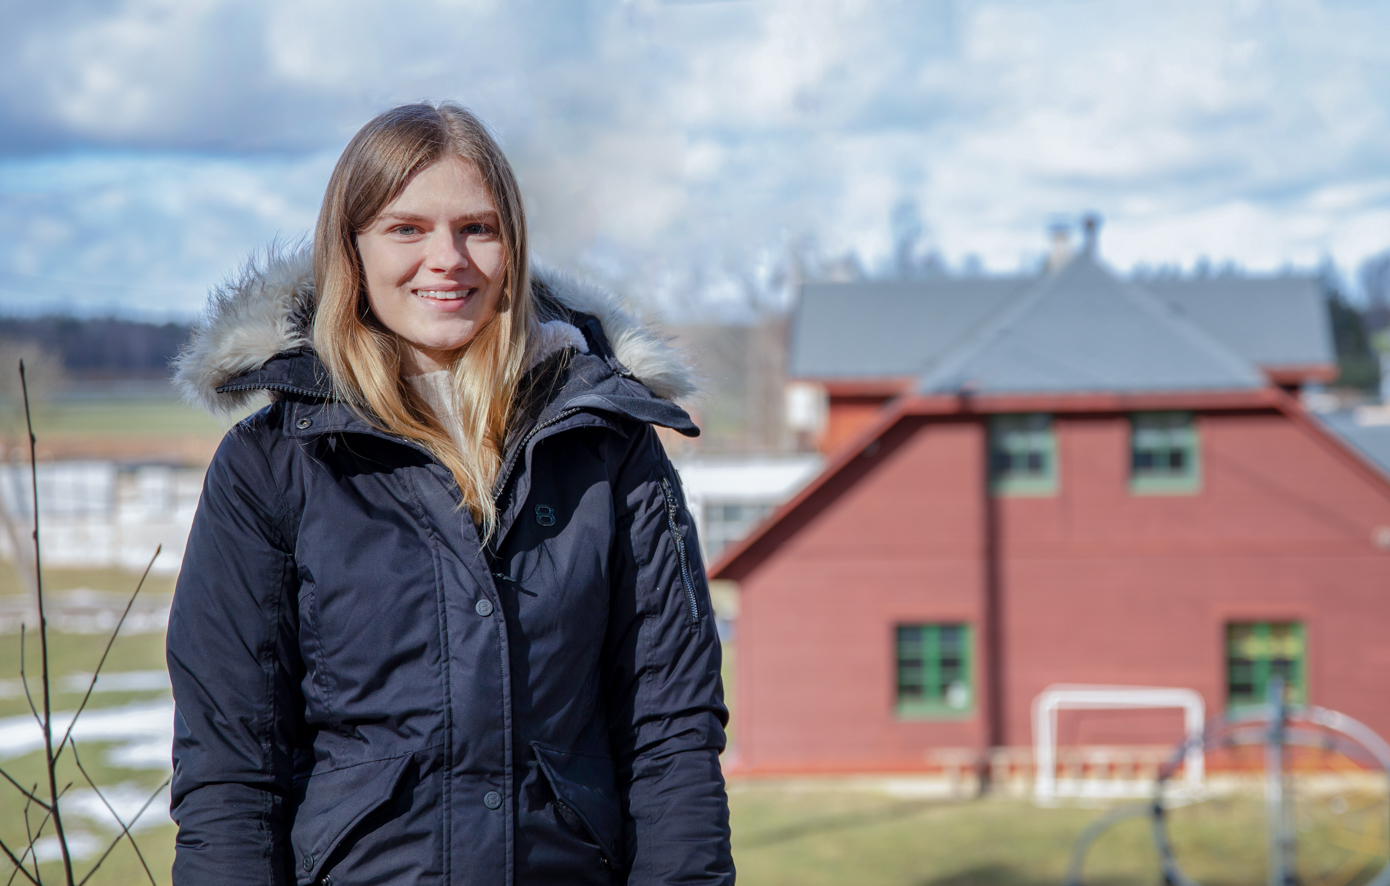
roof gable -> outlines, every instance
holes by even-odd
[[[1117,277],[1085,254],[1036,284],[1030,291],[924,373],[917,384],[920,393],[951,393],[965,388],[980,394],[1010,393],[1060,393],[1243,390],[1263,387],[1267,381],[1256,367],[1190,323],[1172,305]]]
[[[1033,279],[993,279],[957,280],[945,278],[931,281],[805,284],[792,323],[791,373],[798,377],[837,379],[911,377],[916,375],[953,345],[976,330],[1027,289]]]

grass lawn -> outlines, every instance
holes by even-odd
[[[190,407],[171,395],[167,397],[114,397],[86,400],[57,400],[40,405],[33,416],[36,433],[60,435],[106,435],[207,434],[220,436],[228,425],[213,418],[204,411]]]
[[[1073,843],[1100,812],[1086,809],[1039,809],[1022,799],[990,799],[953,802],[899,799],[872,792],[816,787],[735,784],[731,794],[735,854],[740,884],[762,886],[812,886],[851,883],[867,886],[1028,886],[1063,883]],[[1206,886],[1246,886],[1266,882],[1263,796],[1254,794],[1216,799],[1170,812],[1169,832],[1176,858],[1188,875]],[[1383,794],[1340,797],[1325,797],[1299,805],[1299,882],[1335,886],[1367,883],[1386,861],[1386,807]],[[1146,816],[1123,821],[1099,837],[1088,856],[1083,883],[1113,886],[1152,886],[1163,881]]]
[[[33,421],[40,461],[112,459],[129,462],[152,460],[205,465],[225,432],[244,413],[218,420],[201,410],[186,405],[171,394],[167,396],[116,396],[86,399],[54,399],[34,405]],[[8,401],[0,400],[0,439],[9,458],[27,464],[27,443],[23,410]]]
[[[116,568],[44,568],[44,585],[46,593],[59,594],[65,591],[80,589],[102,590],[128,594],[133,593],[140,579],[140,573]],[[175,577],[168,575],[150,574],[140,594],[167,595],[173,593]],[[0,562],[0,596],[24,592],[13,567],[7,562]],[[3,675],[4,660],[0,658],[0,675]]]
[[[1024,799],[926,799],[910,796],[910,781],[866,783],[823,779],[791,781],[736,780],[729,785],[734,853],[742,886],[967,886],[1038,886],[1063,883],[1071,847],[1083,830],[1102,813],[1095,809],[1037,809]],[[1174,847],[1187,872],[1205,886],[1245,886],[1264,882],[1264,824],[1262,798],[1254,794],[1213,800],[1171,812]],[[1364,884],[1384,860],[1389,819],[1383,795],[1310,799],[1298,808],[1304,841],[1300,858],[1311,870],[1303,883],[1336,886]],[[1161,881],[1146,817],[1124,821],[1098,840],[1088,860],[1086,884],[1153,886]],[[168,768],[122,761],[121,743],[90,740],[79,744],[80,757],[95,781],[119,795],[127,812],[166,778]],[[65,817],[80,842],[99,847],[76,865],[81,876],[116,833],[101,821],[96,801],[67,755],[60,784],[73,783]],[[55,686],[66,676],[90,672],[101,652],[103,637],[54,633],[50,639]],[[142,634],[117,639],[106,673],[146,673],[163,668],[163,635]],[[168,883],[175,831],[158,808],[137,838],[158,883]],[[94,886],[148,882],[134,853],[123,842],[90,881]],[[9,787],[0,784],[0,837],[9,847],[26,843],[21,799]],[[122,572],[55,573],[48,575],[49,587],[80,586],[114,590],[133,586],[134,578]],[[98,692],[93,698],[91,711],[168,700],[167,689]],[[41,779],[41,753],[5,758],[0,749],[0,766],[28,785]],[[18,674],[19,637],[0,635],[0,680],[11,689]],[[0,698],[0,732],[28,709],[21,695]],[[54,699],[54,710],[73,710],[81,694],[62,686]],[[43,868],[47,882],[60,882],[59,868],[52,862]],[[35,644],[29,644],[30,674],[37,673]],[[731,681],[734,655],[730,644],[725,677]]]

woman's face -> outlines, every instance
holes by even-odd
[[[506,257],[500,234],[500,217],[490,191],[474,166],[452,155],[422,170],[356,239],[363,267],[368,302],[374,315],[401,343],[402,369],[411,375],[447,368],[451,355],[470,341],[495,315],[501,296]]]

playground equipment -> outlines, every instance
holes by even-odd
[[[1375,856],[1390,853],[1390,817],[1377,817],[1378,834],[1357,833],[1362,849],[1335,870],[1316,879],[1300,878],[1298,871],[1299,828],[1294,773],[1298,766],[1292,758],[1307,750],[1344,759],[1361,774],[1369,774],[1390,789],[1390,746],[1369,727],[1339,712],[1311,706],[1289,706],[1282,679],[1271,680],[1268,704],[1242,714],[1216,719],[1200,732],[1184,740],[1160,769],[1149,802],[1115,808],[1090,825],[1074,845],[1067,877],[1067,886],[1081,886],[1083,867],[1088,853],[1097,838],[1121,821],[1147,815],[1165,882],[1171,886],[1201,886],[1185,872],[1173,850],[1169,829],[1170,810],[1194,799],[1190,792],[1174,792],[1173,778],[1191,761],[1194,748],[1209,756],[1216,750],[1262,749],[1264,803],[1267,837],[1267,886],[1339,886],[1356,881],[1368,886],[1390,886],[1390,858],[1368,879],[1364,879]]]
[[[1189,739],[1202,736],[1205,724],[1205,706],[1200,693],[1184,688],[1136,687],[1089,685],[1051,685],[1035,698],[1033,709],[1035,778],[1034,801],[1040,805],[1053,805],[1059,798],[1104,799],[1147,796],[1152,784],[1139,777],[1106,780],[1057,777],[1057,755],[1058,713],[1063,710],[1120,710],[1181,708],[1184,713],[1184,736]],[[1201,792],[1204,779],[1204,757],[1201,741],[1187,741],[1184,756],[1184,782],[1187,792],[1195,796]]]

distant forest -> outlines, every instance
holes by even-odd
[[[169,362],[177,355],[180,345],[188,338],[190,326],[174,323],[157,324],[111,318],[80,319],[62,316],[45,316],[34,318],[0,318],[0,340],[30,344],[56,359],[66,374],[76,379],[121,378],[157,378],[169,375]]]
[[[62,375],[74,380],[125,379],[155,379],[169,376],[169,365],[190,333],[189,325],[174,323],[159,324],[114,318],[81,319],[64,316],[44,316],[35,318],[0,317],[0,346],[22,346],[27,354],[36,349]],[[788,324],[780,311],[750,326],[715,328],[699,324],[670,330],[699,356],[702,370],[720,393],[722,389],[767,388],[756,400],[760,410],[779,400],[784,367],[769,365],[784,362]],[[1376,345],[1390,345],[1382,340],[1390,329],[1390,310],[1382,299],[1372,302],[1368,309],[1353,305],[1331,284],[1327,292],[1332,331],[1342,373],[1339,386],[1375,390],[1380,376]],[[748,362],[752,353],[760,354],[756,368]],[[1384,275],[1390,278],[1390,258]]]

